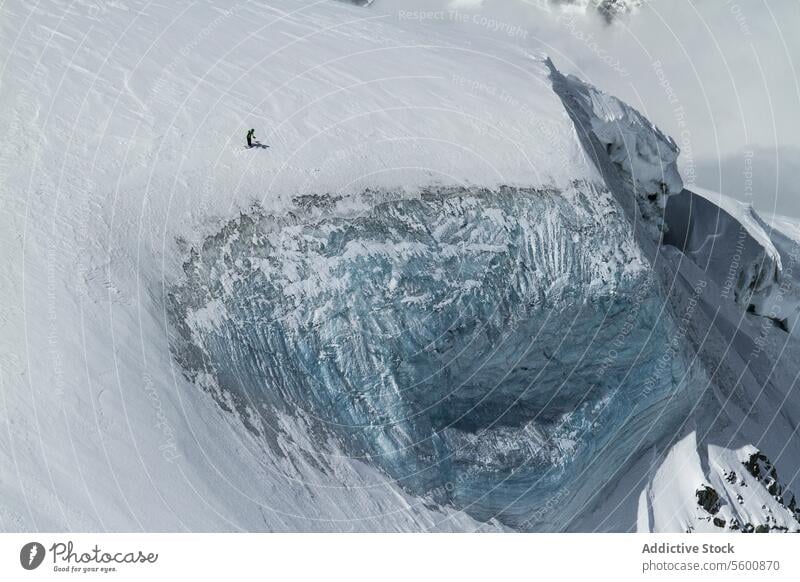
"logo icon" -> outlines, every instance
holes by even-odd
[[[43,545],[37,542],[29,542],[23,546],[20,552],[20,562],[23,568],[27,570],[33,570],[40,566],[45,557],[45,549]]]

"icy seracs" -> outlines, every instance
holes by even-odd
[[[340,449],[377,466],[411,492],[441,504],[453,504],[476,517],[526,529],[561,529],[599,502],[598,493],[631,458],[675,431],[688,411],[687,384],[677,379],[683,361],[662,362],[671,323],[658,315],[662,302],[625,220],[610,194],[578,181],[566,191],[501,188],[494,190],[436,189],[408,199],[370,192],[362,195],[366,211],[355,213],[337,209],[336,200],[299,201],[298,214],[290,219],[250,214],[231,222],[185,265],[187,279],[172,295],[173,316],[180,332],[175,354],[196,380],[237,411],[253,430],[271,442],[276,455],[299,454],[275,419],[278,412],[303,418],[316,438],[315,449],[302,451],[326,465],[326,442],[335,441]],[[549,513],[542,508],[567,489],[571,494]],[[650,379],[647,391],[627,378]]]

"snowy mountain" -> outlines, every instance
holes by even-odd
[[[798,400],[792,393],[800,368],[796,326],[799,303],[794,264],[800,228],[782,217],[768,220],[720,194],[683,189],[676,144],[636,110],[574,77],[564,76],[546,56],[489,38],[426,27],[339,2],[238,4],[232,9],[179,1],[168,5],[79,4],[51,1],[5,5],[0,25],[0,126],[7,137],[0,146],[0,249],[0,393],[0,530],[296,530],[793,531],[800,527],[792,489],[798,490]],[[260,140],[251,150],[242,143],[251,126]]]
[[[593,10],[598,12],[608,23],[612,22],[616,19],[636,11],[643,4],[644,0],[552,0],[552,4],[561,8],[574,10],[575,9],[586,11]]]
[[[517,0],[518,6],[533,13],[543,10],[547,11],[556,10],[580,13],[598,13],[609,23],[623,16],[633,13],[642,6],[645,0],[537,0],[533,3],[529,0]],[[443,0],[439,3],[430,3],[428,8],[435,10],[443,6],[449,10],[473,10],[481,8],[485,5],[500,4],[495,0]],[[376,0],[341,0],[360,6],[372,6]],[[384,0],[378,0],[375,6],[382,7],[388,3]]]

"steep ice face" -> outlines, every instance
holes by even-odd
[[[634,108],[573,76],[563,76],[548,59],[554,91],[559,95],[589,158],[600,172],[626,212],[636,231],[641,231],[651,240],[659,240],[663,226],[663,212],[668,196],[680,193],[684,186],[677,168],[679,149],[673,139],[662,132]]]
[[[564,191],[505,188],[497,190],[436,189],[411,198],[368,191],[356,201],[327,196],[298,199],[295,213],[282,217],[244,215],[207,240],[185,265],[187,279],[171,293],[171,312],[177,332],[174,354],[191,376],[268,441],[276,455],[310,457],[323,468],[330,460],[330,445],[376,466],[411,492],[435,503],[456,505],[479,519],[496,519],[518,529],[562,529],[600,502],[598,495],[625,464],[679,425],[688,405],[681,353],[667,344],[673,335],[668,319],[658,317],[662,302],[626,221],[611,194],[583,181]],[[287,414],[304,421],[316,445],[301,452],[294,436],[282,430],[278,417]]]
[[[796,325],[800,312],[800,288],[796,266],[800,253],[800,243],[792,237],[782,233],[779,226],[771,226],[760,217],[751,206],[710,191],[695,188],[696,192],[686,190],[670,198],[665,213],[666,231],[662,242],[680,249],[685,257],[702,269],[719,287],[721,301],[734,301],[741,310],[766,318],[785,331],[797,335],[800,331]]]
[[[13,430],[0,445],[1,474],[18,476],[2,494],[19,529],[422,529],[458,512],[425,509],[444,502],[527,529],[594,528],[600,519],[573,525],[627,469],[628,461],[676,421],[683,363],[662,344],[672,325],[659,317],[661,302],[620,211],[622,202],[590,164],[543,63],[497,39],[451,31],[425,28],[341,3],[282,0],[274,6],[242,2],[230,10],[195,2],[152,4],[134,20],[120,3],[95,11],[45,1],[32,28],[25,9],[13,9],[1,25],[18,40],[3,74],[12,81],[0,121],[9,133],[2,152],[8,174],[0,186],[11,210],[0,232],[4,247],[24,254],[0,278],[0,288],[12,306],[0,351]],[[192,378],[234,414],[225,414],[174,371],[164,345],[162,280],[171,280],[184,257],[174,240],[189,240],[196,248],[186,279],[173,288],[174,353]],[[374,192],[413,191],[443,182],[485,188],[402,200]],[[207,238],[209,224],[221,224],[258,198],[264,215],[248,215]],[[244,132],[253,124],[270,150],[243,150]],[[346,196],[370,189],[376,198],[317,198],[328,191]],[[37,128],[47,140],[30,149],[25,128]],[[376,474],[398,480],[426,503],[394,487]],[[456,519],[451,527],[470,529],[473,519]],[[180,494],[188,478],[199,495]],[[163,457],[163,449],[180,455],[174,466]],[[261,439],[243,435],[241,418]],[[26,447],[17,460],[1,452]],[[65,352],[52,352],[56,333]],[[87,31],[87,15],[101,24]]]
[[[666,229],[661,257],[663,272],[679,283],[669,295],[678,307],[684,281],[704,281],[705,291],[696,298],[699,305],[687,326],[690,349],[707,370],[713,370],[704,405],[692,419],[698,429],[672,447],[641,494],[638,516],[639,529],[649,531],[756,532],[800,530],[800,514],[794,494],[800,472],[796,427],[800,412],[796,397],[798,366],[797,324],[800,307],[797,267],[800,250],[795,224],[781,219],[763,220],[752,207],[716,193],[699,189],[695,192],[685,190],[669,199],[665,214]]]
[[[706,198],[687,190],[670,199],[665,216],[667,227],[663,243],[677,247],[690,259],[712,277],[722,290],[722,299],[729,299],[754,312],[761,313],[761,304],[779,282],[781,271],[781,256],[752,210],[743,208],[730,213]]]
[[[436,505],[452,505],[481,520],[495,519],[518,530],[555,530],[598,526],[597,520],[585,519],[607,501],[603,494],[626,477],[648,447],[659,447],[677,433],[697,400],[694,388],[708,384],[703,368],[689,365],[690,354],[658,282],[650,277],[649,250],[661,237],[665,198],[683,189],[676,168],[677,146],[632,108],[573,78],[562,77],[549,62],[551,83],[577,133],[590,167],[571,154],[572,164],[559,168],[562,178],[537,187],[429,188],[414,196],[379,187],[357,195],[296,195],[289,214],[256,211],[231,222],[195,250],[185,266],[187,278],[171,291],[170,310],[176,331],[173,351],[187,374],[268,443],[275,456],[312,462],[323,471],[349,457],[372,464],[411,493]],[[305,429],[302,436],[287,429],[286,417]],[[607,514],[602,524],[624,524],[630,513],[618,519]],[[628,511],[623,500],[607,511]],[[575,139],[559,133],[558,141]]]

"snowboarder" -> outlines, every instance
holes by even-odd
[[[251,143],[255,140],[255,136],[254,129],[251,128],[248,132],[247,135],[247,144],[248,148],[251,148],[253,144]]]

